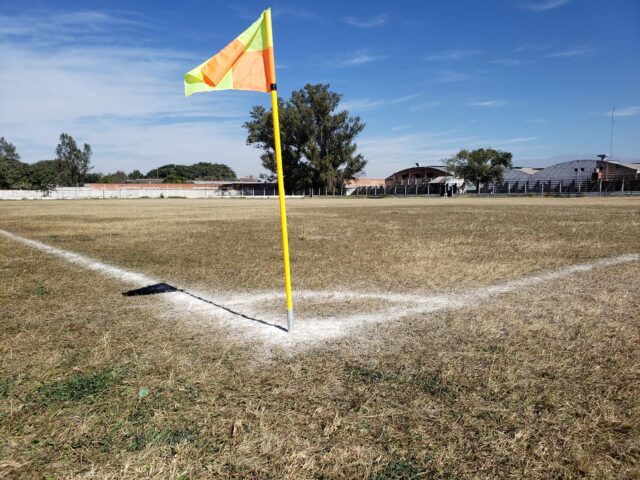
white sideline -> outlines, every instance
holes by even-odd
[[[368,300],[385,303],[389,306],[374,306],[370,312],[340,316],[311,318],[299,318],[294,333],[289,335],[284,329],[284,307],[281,314],[269,313],[267,306],[269,302],[280,301],[284,306],[283,292],[265,291],[248,294],[225,292],[211,292],[183,291],[164,293],[157,296],[175,307],[171,314],[197,316],[199,320],[212,322],[224,326],[238,335],[240,339],[262,340],[266,343],[289,345],[301,344],[311,346],[319,342],[346,335],[354,328],[365,324],[396,320],[407,316],[427,313],[439,310],[468,307],[495,296],[602,267],[640,260],[640,254],[632,253],[600,259],[594,262],[579,264],[540,274],[509,281],[490,286],[471,289],[455,293],[436,295],[403,294],[391,292],[320,291],[294,290],[294,298],[298,300],[322,300],[328,302],[339,302]],[[61,258],[72,264],[94,271],[136,287],[142,287],[159,283],[157,279],[97,261],[88,257],[16,235],[0,228],[0,234],[9,239]]]

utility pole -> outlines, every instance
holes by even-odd
[[[611,116],[611,126],[610,145],[610,151],[609,160],[611,161],[613,160],[612,153],[613,136],[614,122],[615,106],[614,104]]]

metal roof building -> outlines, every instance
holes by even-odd
[[[525,181],[531,180],[532,174],[528,171],[534,171],[528,168],[526,170],[523,168],[514,168],[512,169],[504,169],[503,175],[504,181],[510,182],[514,182]]]
[[[534,181],[584,181],[602,179],[625,178],[632,178],[638,176],[638,170],[632,166],[616,162],[604,160],[588,160],[575,160],[552,165],[532,175],[530,179]]]
[[[571,160],[573,161],[564,162],[549,166],[538,172],[530,176],[530,179],[534,181],[569,181],[578,180],[585,181],[594,179],[597,174],[598,160]]]

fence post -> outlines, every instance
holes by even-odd
[[[404,188],[404,194],[406,197],[407,193],[407,186],[405,183]]]
[[[624,178],[622,179],[621,188],[621,192],[624,192]]]
[[[599,192],[602,193],[602,179],[600,179],[599,182]]]

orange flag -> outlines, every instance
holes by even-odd
[[[271,77],[275,67],[270,64],[272,57],[273,45],[267,29],[266,10],[258,20],[217,54],[189,72],[184,77],[186,97],[197,92],[231,89],[260,91],[269,92],[274,81]]]

